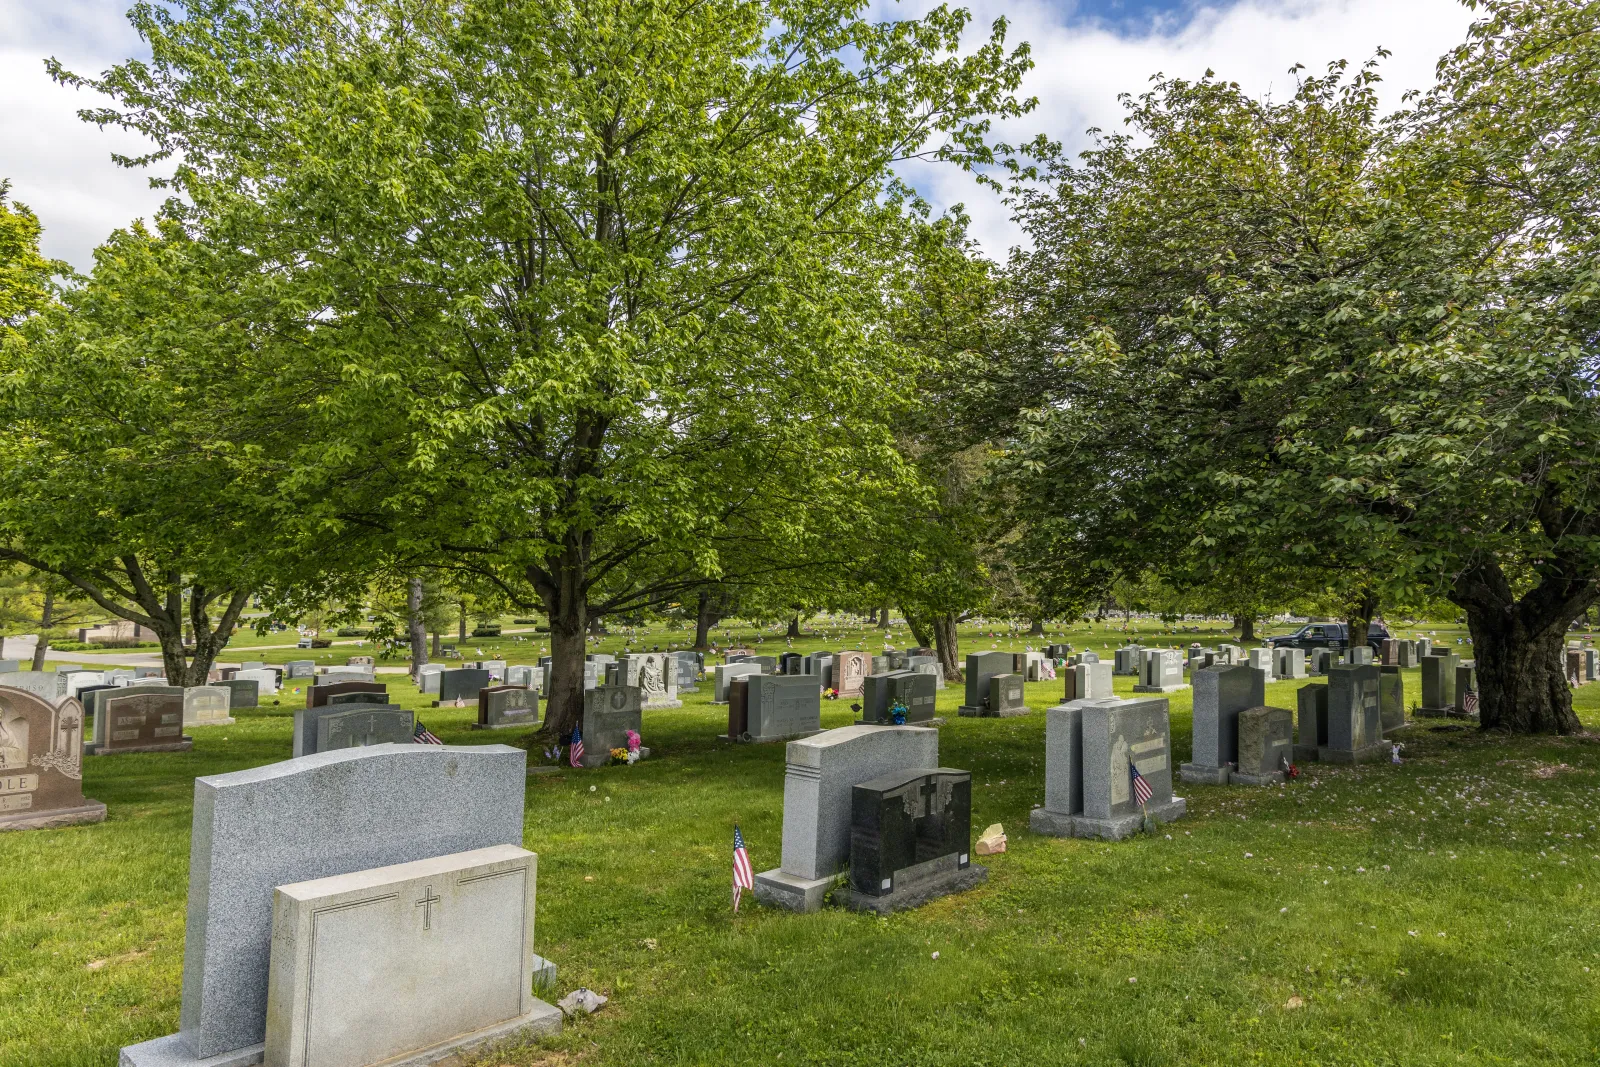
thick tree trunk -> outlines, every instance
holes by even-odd
[[[570,597],[564,605],[547,604],[550,622],[551,656],[551,690],[548,694],[544,722],[540,730],[558,741],[569,737],[573,728],[581,723],[584,698],[584,670],[588,627],[587,606],[580,597]]]
[[[53,604],[53,593],[47,590],[44,595],[40,620],[40,629],[33,656],[32,665],[32,671],[42,671],[49,646],[49,640],[46,632],[52,624]]]
[[[701,590],[698,596],[694,650],[704,652],[709,648],[709,635],[711,630],[721,618],[720,613],[713,609],[719,605],[709,590]]]
[[[1480,727],[1524,734],[1541,733],[1574,734],[1583,729],[1574,711],[1564,667],[1566,620],[1531,631],[1513,613],[1476,611],[1469,607],[1467,615],[1472,639],[1479,693]]]
[[[1234,629],[1238,630],[1241,643],[1255,640],[1255,616],[1248,614],[1236,614],[1234,618]]]
[[[794,615],[789,622],[786,637],[791,640],[797,639],[802,636],[801,629],[801,620],[799,615]]]
[[[883,605],[880,610],[879,618],[876,625],[879,628],[887,629],[890,625],[890,607],[887,605]]]
[[[913,636],[919,647],[934,647],[933,633],[929,616],[917,614],[903,605],[901,611]]]
[[[1563,665],[1566,626],[1590,607],[1600,592],[1580,564],[1558,558],[1547,562],[1539,584],[1518,598],[1497,562],[1484,562],[1458,575],[1449,597],[1466,611],[1476,665],[1481,729],[1523,734],[1545,733],[1574,734],[1583,729],[1574,711]]]
[[[944,671],[947,682],[961,681],[963,677],[960,658],[956,617],[952,612],[934,615],[932,622],[935,650]]]
[[[441,636],[438,631],[434,631],[431,636],[431,656],[438,657],[442,655],[442,647]]]
[[[1377,594],[1369,589],[1356,596],[1350,603],[1345,621],[1348,628],[1348,648],[1356,648],[1366,644],[1370,622],[1377,614],[1379,603]]]
[[[429,662],[426,627],[423,615],[423,584],[421,576],[413,576],[408,583],[407,607],[408,611],[408,629],[411,659],[411,672],[414,677],[421,666]]]
[[[1036,617],[1031,620],[1030,628],[1028,632],[1029,636],[1044,636],[1044,619]]]

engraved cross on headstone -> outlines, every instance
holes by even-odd
[[[431,912],[432,906],[439,903],[441,899],[433,892],[432,885],[427,885],[424,896],[417,901],[415,906],[424,909],[424,930],[431,929]]]
[[[920,791],[924,799],[924,816],[931,816],[933,812],[934,800],[939,790],[937,784],[931,778],[925,782]]]

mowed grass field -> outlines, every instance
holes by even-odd
[[[556,996],[584,984],[612,997],[609,1005],[553,1040],[485,1055],[482,1064],[1034,1065],[1039,1064],[1576,1064],[1600,1061],[1600,742],[1593,738],[1502,740],[1454,722],[1407,727],[1403,764],[1340,768],[1311,764],[1294,785],[1265,789],[1181,786],[1190,814],[1156,834],[1116,844],[1033,836],[1027,812],[1043,800],[1043,709],[1060,700],[1061,682],[1029,684],[1030,717],[1004,720],[959,720],[960,685],[941,692],[941,762],[974,773],[974,832],[1001,821],[1011,840],[983,888],[884,920],[832,910],[801,917],[748,903],[736,919],[728,909],[732,823],[741,822],[758,872],[780,863],[784,746],[731,746],[714,738],[726,724],[705,683],[678,711],[646,713],[644,737],[654,756],[634,766],[529,777],[524,843],[540,855],[537,949],[561,967]],[[196,730],[194,752],[88,759],[85,790],[111,809],[104,825],[0,835],[0,1065],[113,1065],[120,1046],[175,1031],[179,1006],[193,778],[289,758],[293,709],[304,697],[291,691],[232,726]],[[528,743],[522,731],[471,732],[472,709],[429,709],[401,676],[389,688],[449,744]],[[1191,702],[1187,689],[1170,698],[1177,761],[1190,752]],[[1600,728],[1600,684],[1574,694],[1586,725]],[[852,722],[848,701],[824,702],[824,727]],[[1067,639],[1095,647],[1121,633],[1079,629]],[[968,651],[1029,642],[967,634]],[[1268,702],[1293,709],[1295,683],[1275,683]],[[795,643],[800,650],[855,644],[834,634]],[[1420,677],[1407,671],[1407,704],[1418,700]],[[769,632],[762,651],[786,646]]]

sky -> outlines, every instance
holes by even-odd
[[[1319,71],[1332,60],[1364,61],[1382,46],[1393,54],[1382,65],[1385,105],[1397,108],[1404,91],[1428,87],[1437,58],[1463,38],[1472,14],[1452,0],[960,0],[973,13],[972,40],[980,40],[999,16],[1009,20],[1008,41],[1030,43],[1035,64],[1021,91],[1040,103],[1030,115],[996,128],[997,137],[1015,142],[1043,133],[1075,150],[1088,146],[1087,128],[1117,128],[1123,116],[1118,94],[1142,92],[1154,73],[1198,79],[1208,68],[1254,93],[1286,96],[1293,91],[1292,65]],[[44,224],[43,251],[84,271],[93,266],[92,249],[114,229],[155,213],[166,193],[149,188],[149,171],[119,168],[111,153],[139,154],[142,142],[126,132],[89,125],[75,117],[80,108],[102,106],[104,100],[51,82],[43,60],[55,56],[74,72],[91,75],[146,51],[123,17],[130,0],[0,0],[0,178],[12,181],[12,197],[34,210]],[[939,210],[961,203],[972,219],[972,232],[989,255],[1000,258],[1023,239],[999,199],[956,168],[917,164],[902,172]],[[933,7],[935,0],[871,0],[875,16],[912,17]]]

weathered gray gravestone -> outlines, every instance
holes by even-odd
[[[1293,746],[1293,728],[1292,713],[1287,709],[1268,706],[1261,706],[1240,711],[1237,719],[1238,755],[1235,768],[1230,776],[1230,783],[1246,785],[1260,785],[1279,784],[1287,781]]]
[[[292,660],[285,663],[287,679],[307,679],[315,677],[316,664],[314,660]]]
[[[611,760],[610,750],[627,748],[627,732],[631,730],[642,735],[641,694],[636,686],[600,686],[585,693],[581,732],[584,748],[581,765],[587,768],[602,766]],[[649,755],[648,748],[640,745],[641,757]]]
[[[59,700],[66,694],[66,678],[56,672],[17,671],[0,674],[0,687],[17,688],[31,693],[47,701],[54,702]]]
[[[1160,693],[1176,691],[1187,687],[1183,680],[1183,660],[1178,650],[1164,649],[1149,649],[1144,652],[1140,665],[1139,682],[1134,687],[1134,692],[1147,693]]]
[[[862,699],[862,724],[892,725],[892,709],[898,704],[905,708],[905,723],[910,724],[928,722],[934,720],[935,700],[935,677],[912,669],[869,676]]]
[[[98,699],[94,744],[84,748],[87,755],[108,755],[135,752],[186,751],[192,748],[192,740],[183,734],[183,693],[180,687],[152,686],[129,686],[120,693],[108,694]]]
[[[1014,665],[1013,654],[992,651],[988,652],[969,653],[966,658],[965,679],[965,702],[957,709],[960,716],[986,716],[994,714],[988,706],[990,692],[989,679],[996,674],[1010,674]]]
[[[229,709],[252,708],[259,706],[260,685],[256,680],[240,680],[236,675],[235,678],[212,684],[218,688],[226,688],[229,692]]]
[[[820,685],[817,678],[803,675],[773,675],[755,674],[746,676],[746,728],[743,736],[735,740],[774,741],[807,736],[820,732]]]
[[[414,717],[412,712],[394,707],[374,706],[349,707],[332,705],[317,720],[317,752],[324,752],[353,747],[369,747],[387,743],[404,744],[413,741]]]
[[[390,704],[390,699],[386,693],[358,691],[328,695],[322,706],[331,707],[361,704],[378,705],[386,705]]]
[[[390,704],[374,705],[324,704],[314,708],[297,709],[294,714],[292,752],[295,758],[323,751],[321,721],[326,716],[357,712],[381,712],[398,718],[380,727],[380,731],[385,729],[396,731],[393,735],[378,734],[378,739],[385,743],[409,743],[414,725],[412,713],[403,711],[399,706]],[[357,723],[353,722],[336,735],[340,747],[351,747],[352,729]],[[402,727],[405,732],[403,739],[397,734]],[[367,735],[363,733],[358,744],[364,742]]]
[[[39,829],[103,821],[106,813],[105,804],[84,797],[82,789],[82,764],[85,716],[81,704],[72,697],[57,705],[27,691],[0,688],[0,831]]]
[[[1328,697],[1329,689],[1326,684],[1312,683],[1297,689],[1297,713],[1298,735],[1293,751],[1293,757],[1296,762],[1318,760],[1321,749],[1328,745]]]
[[[1329,724],[1328,744],[1319,750],[1319,759],[1325,762],[1356,763],[1382,759],[1389,755],[1383,742],[1379,693],[1379,670],[1374,664],[1332,667],[1329,672],[1328,718]]]
[[[626,655],[621,662],[621,683],[639,689],[642,708],[675,708],[683,706],[677,695],[678,666],[674,657],[664,652]]]
[[[1194,689],[1193,745],[1192,760],[1180,768],[1181,779],[1187,782],[1210,784],[1227,784],[1233,767],[1237,761],[1237,717],[1244,709],[1264,705],[1264,681],[1261,672],[1247,665],[1213,667],[1196,672],[1192,677]]]
[[[1032,810],[1029,823],[1036,832],[1051,836],[1101,837],[1112,840],[1123,839],[1138,831],[1147,819],[1152,823],[1172,821],[1186,812],[1186,800],[1172,794],[1169,712],[1167,698],[1110,699],[1075,702],[1080,742],[1082,805],[1080,813],[1052,813],[1046,806]],[[1151,800],[1140,805],[1129,767],[1136,767],[1152,792]],[[1070,713],[1058,717],[1058,723],[1070,722]],[[1051,779],[1048,763],[1050,752],[1047,740],[1047,784]]]
[[[320,707],[330,704],[336,698],[352,694],[371,694],[387,698],[387,685],[373,682],[347,681],[307,687],[306,695],[306,707]]]
[[[523,686],[505,685],[488,687],[480,690],[478,698],[478,716],[473,728],[482,729],[499,729],[520,726],[536,725],[539,719],[538,693]]]
[[[1373,651],[1369,645],[1363,644],[1347,648],[1345,655],[1345,662],[1349,665],[1366,665],[1373,664],[1374,660]]]
[[[1305,650],[1296,648],[1275,648],[1274,653],[1274,677],[1278,679],[1291,680],[1304,679],[1307,675]]]
[[[1460,659],[1454,651],[1424,656],[1421,661],[1421,703],[1417,715],[1428,717],[1443,717],[1452,713],[1455,703],[1455,675]]]
[[[699,680],[703,671],[704,657],[700,652],[680,651],[672,654],[677,664],[677,692],[697,692]]]
[[[123,1067],[197,1067],[208,1062],[244,1064],[260,1061],[266,1026],[273,892],[277,886],[499,845],[521,845],[527,755],[518,749],[497,745],[461,747],[405,744],[331,751],[237,772],[195,779],[187,926],[179,1033],[122,1049]]]
[[[470,700],[476,702],[478,691],[490,685],[492,681],[490,671],[473,668],[462,668],[440,672],[439,678],[439,690],[438,699],[441,704],[461,700]]]
[[[1468,718],[1479,718],[1479,713],[1475,701],[1469,702],[1469,694],[1475,694],[1477,689],[1475,663],[1461,663],[1456,670],[1455,703],[1455,712],[1458,716]]]
[[[784,799],[784,823],[781,866],[756,875],[755,895],[766,903],[800,912],[817,911],[849,857],[853,786],[899,769],[938,766],[938,732],[934,728],[857,725],[827,731],[789,743],[787,748]]]
[[[728,687],[733,679],[760,673],[760,669],[757,664],[741,662],[717,665],[713,672],[714,677],[713,704],[724,704],[728,702]]]
[[[1019,673],[991,675],[988,680],[989,692],[985,715],[996,717],[1014,717],[1030,714],[1031,710],[1025,703],[1024,679]]]
[[[1405,705],[1404,682],[1401,666],[1396,665],[1381,665],[1379,679],[1380,717],[1384,733],[1405,725]]]
[[[1064,685],[1064,701],[1109,699],[1113,696],[1112,665],[1098,662],[1085,662],[1066,668],[1063,673]]]

